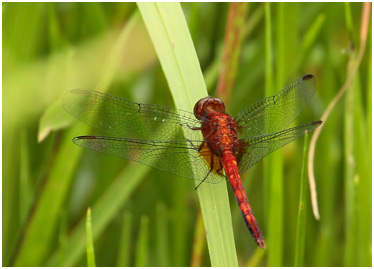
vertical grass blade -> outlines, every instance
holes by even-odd
[[[371,132],[371,120],[369,124],[365,117],[366,116],[365,109],[371,111],[371,103],[365,108],[365,98],[371,98],[371,93],[366,96],[364,94],[364,83],[361,79],[365,71],[371,75],[371,60],[369,62],[367,72],[363,67],[356,76],[357,83],[354,84],[354,131],[354,156],[356,164],[355,185],[357,190],[356,211],[358,225],[357,234],[357,245],[362,246],[361,251],[357,251],[355,266],[367,266],[371,265],[372,253],[372,235],[372,229],[372,214],[361,212],[372,212],[372,139],[372,135],[368,136]],[[366,29],[362,22],[361,29],[360,43],[365,43],[368,48],[367,53],[369,57],[366,56],[367,59],[371,59],[371,53],[372,48],[370,35],[366,41],[363,37],[366,31],[371,32]],[[370,21],[370,12],[371,8],[370,3],[363,3],[363,20],[365,16],[364,13],[368,13],[366,20]],[[368,86],[372,86],[370,78]],[[364,44],[359,45],[364,47]],[[372,119],[370,114],[369,118]]]
[[[53,233],[56,227],[60,210],[69,191],[70,184],[73,178],[72,176],[80,156],[81,150],[73,145],[71,140],[76,134],[85,133],[88,127],[81,125],[71,129],[62,136],[60,146],[52,165],[45,184],[42,187],[40,197],[37,202],[35,210],[25,231],[18,254],[15,261],[15,266],[41,266],[47,258],[51,259],[57,262],[63,253],[55,253],[50,255],[49,245],[52,241]],[[71,245],[68,242],[66,251],[70,253],[69,257],[64,257],[64,261],[73,260],[84,253],[84,243],[78,240],[78,243],[76,242]],[[110,56],[107,65],[102,67],[106,72],[101,78],[101,85],[106,88],[113,77],[109,74],[113,74],[119,60],[113,62]],[[125,26],[123,31],[115,44],[114,51],[128,41],[128,30]],[[82,222],[80,226],[78,239],[84,234],[84,223]],[[103,219],[104,223],[109,219]],[[108,212],[114,213],[110,209]],[[139,19],[135,17],[135,21]],[[122,198],[122,194],[118,196]],[[133,21],[130,25],[135,23]],[[55,263],[50,265],[57,265]]]
[[[128,267],[130,266],[131,240],[132,219],[132,215],[130,211],[126,211],[123,217],[123,224],[121,236],[120,246],[117,261],[117,266],[120,267]]]
[[[165,267],[169,266],[169,247],[168,238],[169,240],[168,233],[168,222],[167,220],[168,216],[168,212],[166,206],[162,203],[161,203],[156,206],[156,253],[155,251],[157,258],[157,266],[161,266]]]
[[[3,63],[4,67],[8,63],[10,68],[4,68],[2,89],[4,89],[3,94],[4,101],[2,106],[4,114],[3,121],[3,144],[2,153],[4,157],[2,165],[2,228],[2,240],[3,246],[2,251],[3,265],[7,265],[13,255],[12,251],[17,239],[19,232],[19,226],[20,222],[18,208],[18,200],[19,194],[18,190],[19,186],[19,172],[18,168],[19,162],[19,131],[27,126],[18,126],[15,119],[5,112],[10,108],[17,111],[23,111],[22,107],[13,108],[15,104],[12,99],[7,98],[10,91],[15,92],[19,89],[10,88],[6,88],[4,81],[12,75],[12,63],[22,60],[23,65],[35,59],[41,47],[39,35],[41,27],[44,27],[42,22],[43,12],[43,3],[3,3],[2,8],[3,8],[2,19],[3,25],[2,29],[3,33],[3,49],[9,51],[7,47],[11,48],[11,53],[4,53]],[[9,121],[6,119],[13,119]]]
[[[278,151],[273,153],[264,160],[264,176],[265,198],[267,202],[266,206],[268,214],[267,225],[267,234],[265,231],[265,239],[267,246],[268,262],[268,266],[282,266],[283,220],[283,187],[282,183],[283,179],[282,176],[283,172],[280,151]],[[266,30],[265,39],[266,48],[265,71],[265,96],[270,96],[275,93],[274,90],[274,79],[272,65],[273,65],[272,44],[272,27],[270,3],[265,3],[265,32]],[[281,25],[280,25],[278,30],[282,30]],[[279,23],[282,23],[281,18]]]
[[[193,246],[191,258],[191,262],[190,266],[193,267],[200,267],[202,262],[203,254],[206,241],[204,227],[202,216],[200,211],[197,216],[197,218],[195,228]]]
[[[126,167],[107,189],[107,190],[93,206],[92,209],[93,219],[95,219],[95,225],[93,228],[93,239],[97,238],[103,231],[114,217],[118,214],[118,211],[123,205],[150,169],[149,167],[139,164],[134,164]],[[56,250],[51,256],[47,262],[47,266],[52,266],[57,264],[60,266],[74,266],[82,256],[84,253],[85,243],[80,239],[84,236],[85,222],[82,220],[71,233],[67,243]],[[58,261],[62,261],[59,264]]]
[[[39,199],[34,213],[27,227],[24,238],[15,263],[16,266],[36,266],[41,265],[46,256],[53,231],[57,222],[61,207],[69,186],[72,179],[72,174],[75,168],[80,152],[78,148],[71,147],[71,137],[85,128],[72,128],[70,131],[66,132],[61,142],[62,146],[51,168],[51,173]]]
[[[256,267],[260,266],[260,262],[262,261],[264,257],[266,252],[263,250],[259,248],[257,248],[255,252],[252,256],[248,261],[246,264],[246,267]]]
[[[274,85],[273,74],[274,76],[273,65],[272,41],[272,27],[271,14],[270,3],[264,3],[265,15],[265,92],[271,91]],[[264,170],[264,201],[266,210],[267,212],[268,204],[265,199],[269,196],[268,190],[269,192],[269,185],[268,176],[266,176],[266,167]],[[265,163],[267,159],[265,159],[264,162]]]
[[[93,243],[92,230],[91,211],[91,210],[89,207],[87,211],[86,222],[86,242],[87,262],[87,266],[90,267],[96,267],[95,258],[94,247]]]
[[[366,142],[362,141],[361,142],[365,148],[365,153],[363,158],[365,158],[365,169],[360,188],[360,194],[361,212],[372,212],[372,51],[370,50],[368,57],[368,66],[366,90],[367,93],[366,98],[367,102],[366,109],[367,109],[365,117],[366,121]],[[363,246],[364,250],[360,252],[360,266],[368,266],[372,264],[372,213],[370,214],[360,214],[359,216],[361,224],[360,230],[361,236],[361,240],[360,244]],[[370,34],[368,40],[368,47],[372,49],[372,44],[371,31],[369,31]]]
[[[272,41],[272,27],[271,12],[270,3],[264,3],[265,15],[265,92],[269,92],[273,89],[274,83],[273,75],[274,77],[273,64]],[[267,158],[264,161],[264,204],[265,212],[269,212],[269,207],[270,202],[268,199],[270,196],[270,185],[271,183],[270,178],[269,171],[267,167],[269,162]],[[265,239],[267,245],[269,245],[267,233],[264,231],[269,231],[271,224],[268,219],[266,221],[266,230],[263,231]]]
[[[353,266],[355,258],[357,254],[356,250],[357,240],[356,234],[357,228],[357,217],[355,208],[356,206],[356,188],[354,180],[355,176],[354,159],[353,153],[354,148],[353,115],[353,85],[347,89],[345,109],[345,135],[344,139],[345,149],[345,194],[346,200],[345,198],[346,207],[345,205],[346,223],[345,229],[346,243],[345,249],[344,262],[345,266]]]
[[[301,174],[300,187],[299,210],[298,215],[296,235],[295,258],[294,267],[302,267],[304,264],[305,238],[306,236],[306,217],[307,195],[307,175],[306,170],[307,160],[308,152],[307,154],[308,146],[308,135],[306,132],[304,139],[303,160]]]
[[[206,88],[199,64],[181,7],[176,3],[137,3],[147,27],[160,61],[167,80],[177,108],[192,111],[195,102],[201,98],[207,96]],[[201,205],[204,222],[207,233],[208,245],[212,266],[237,266],[237,261],[230,212],[227,189],[225,184],[202,184],[198,189],[199,198]]]
[[[149,238],[148,240],[149,229],[148,227],[149,219],[147,216],[143,216],[141,219],[140,223],[138,239],[135,256],[135,266],[138,267],[144,267],[148,266],[148,244]]]
[[[321,31],[321,29],[325,21],[326,16],[324,14],[320,14],[315,20],[314,22],[306,33],[304,38],[302,42],[302,52],[304,56],[306,52],[307,52],[315,41]]]
[[[28,214],[30,207],[32,203],[32,189],[30,180],[31,180],[30,176],[29,155],[29,148],[27,138],[28,140],[28,133],[26,129],[21,132],[20,142],[21,148],[20,147],[21,152],[20,161],[20,214],[20,223],[24,223]]]

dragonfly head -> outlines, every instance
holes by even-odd
[[[204,117],[211,112],[225,113],[225,106],[222,100],[218,98],[206,97],[201,99],[195,104],[194,111],[194,113],[195,117],[199,120],[203,117]]]

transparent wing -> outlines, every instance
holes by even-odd
[[[147,140],[184,140],[185,134],[189,140],[201,140],[200,132],[194,131],[191,129],[201,125],[192,113],[164,106],[135,103],[127,100],[102,93],[92,91],[80,90],[74,90],[66,93],[62,101],[63,106],[65,110],[80,120],[102,131],[109,136],[120,137],[126,137]]]
[[[198,151],[202,141],[154,141],[113,137],[97,136],[81,136],[73,139],[74,143],[79,146],[118,157],[138,162],[160,170],[174,174],[183,177],[200,181],[204,179],[208,173],[210,174],[204,182],[217,183],[221,182],[225,177],[220,174],[213,172],[209,173],[210,167],[204,162],[204,156]]]
[[[242,147],[239,152],[241,156],[239,163],[239,172],[243,173],[258,162],[264,158],[269,154],[277,149],[282,147],[287,144],[293,141],[318,127],[322,122],[320,121],[313,122],[271,134],[256,136],[240,140]]]
[[[275,133],[286,129],[291,122],[299,115],[302,110],[310,101],[315,91],[315,80],[313,75],[306,75],[291,84],[275,95],[261,100],[251,105],[238,114],[235,119],[238,123],[239,130],[245,137],[249,137]]]

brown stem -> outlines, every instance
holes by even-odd
[[[227,108],[231,98],[234,81],[236,75],[238,58],[239,55],[241,42],[243,34],[243,30],[245,29],[244,24],[247,11],[247,3],[231,3],[228,18],[226,29],[224,45],[223,57],[222,61],[217,89],[217,97],[218,97],[225,101]]]
[[[357,59],[355,54],[352,52],[349,60],[347,66],[348,71],[348,75],[346,81],[337,94],[327,107],[321,118],[321,119],[325,124],[331,112],[334,108],[337,103],[352,83],[361,63],[365,51],[369,24],[371,5],[371,3],[363,3],[361,26],[360,37],[360,46]],[[311,198],[313,210],[314,215],[317,220],[320,218],[318,207],[316,187],[314,171],[314,159],[316,144],[324,125],[319,128],[317,128],[313,134],[310,144],[308,158],[308,170],[309,182],[311,193]]]

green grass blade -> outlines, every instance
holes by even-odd
[[[149,230],[148,223],[149,225],[149,220],[147,216],[143,216],[141,219],[140,223],[138,239],[136,251],[135,255],[135,266],[138,267],[144,267],[148,266],[148,252]]]
[[[366,82],[367,92],[365,97],[364,82],[355,85],[354,91],[354,124],[355,148],[354,152],[357,168],[358,178],[358,182],[356,182],[358,199],[357,199],[358,237],[358,245],[363,247],[358,252],[358,256],[355,265],[360,266],[370,266],[372,263],[372,235],[372,220],[372,213],[361,213],[364,212],[372,212],[372,137],[371,133],[372,127],[372,81],[371,77],[372,71],[372,45],[371,30],[369,27],[369,34],[366,45],[367,49],[368,68],[363,68],[359,75],[364,75],[366,70],[368,76]]]
[[[367,129],[364,112],[364,101],[362,97],[362,86],[359,75],[356,77],[353,89],[353,131],[354,141],[353,152],[355,163],[355,171],[354,182],[356,190],[355,196],[354,219],[357,218],[357,227],[355,237],[356,240],[355,245],[360,245],[364,246],[364,251],[356,252],[354,265],[358,261],[359,266],[368,266],[368,259],[367,254],[371,252],[368,247],[371,243],[371,239],[366,235],[370,234],[370,226],[371,214],[360,214],[359,212],[371,212],[371,195],[369,191],[371,187],[371,158],[367,157],[371,155],[371,143],[367,143]]]
[[[345,107],[345,135],[344,139],[345,147],[345,188],[346,206],[345,208],[346,218],[345,235],[347,239],[345,247],[344,266],[353,266],[357,252],[357,247],[356,249],[357,241],[357,236],[356,232],[358,228],[357,225],[358,225],[357,221],[356,208],[357,190],[355,182],[355,172],[354,163],[351,161],[354,160],[354,152],[353,111],[353,85],[347,89]]]
[[[199,67],[199,63],[188,30],[182,10],[178,4],[160,3],[138,3],[142,16],[154,45],[167,80],[177,108],[188,110],[192,109],[197,99],[207,95],[205,84]]]
[[[60,210],[61,207],[69,186],[72,179],[72,175],[80,153],[80,148],[72,147],[71,142],[71,138],[77,133],[84,130],[83,128],[72,128],[70,131],[66,132],[62,140],[62,146],[51,169],[51,173],[45,186],[44,191],[39,200],[32,219],[28,225],[21,248],[17,257],[15,265],[18,266],[36,266],[42,263],[48,251],[48,245],[52,237],[53,230],[57,222]],[[43,230],[39,228],[43,226]]]
[[[255,252],[252,256],[248,261],[246,265],[246,267],[256,267],[260,266],[260,262],[262,261],[264,257],[266,252],[259,248],[257,248]]]
[[[87,266],[90,267],[96,267],[95,258],[94,247],[92,233],[92,227],[91,214],[91,210],[89,207],[87,211],[86,222],[86,242],[87,262]]]
[[[191,262],[190,266],[193,267],[200,267],[201,265],[206,242],[204,227],[203,221],[202,217],[201,212],[199,212],[197,218],[195,226],[193,244],[192,252],[191,257]]]
[[[168,212],[166,206],[162,203],[161,203],[156,206],[156,243],[157,245],[156,249],[157,261],[157,266],[169,266],[169,254],[168,233],[168,224],[167,220],[168,216]]]
[[[33,193],[31,185],[30,170],[29,149],[28,142],[27,137],[28,139],[28,133],[25,129],[21,133],[20,142],[21,146],[20,167],[20,223],[24,223],[27,217],[29,211],[32,204],[32,197]]]
[[[274,87],[274,74],[273,67],[272,38],[272,17],[271,12],[270,3],[266,3],[265,6],[265,49],[266,47],[265,54],[265,90],[266,92],[270,92]]]
[[[123,217],[123,223],[121,237],[120,246],[117,261],[117,266],[120,267],[130,267],[131,241],[132,217],[132,215],[130,211],[126,211]]]
[[[49,251],[48,245],[51,241],[53,232],[57,224],[60,209],[65,198],[69,190],[69,187],[73,178],[72,175],[76,167],[81,150],[73,145],[71,140],[75,135],[80,134],[87,133],[88,127],[81,125],[79,127],[73,128],[65,133],[61,141],[59,149],[50,170],[47,181],[44,186],[40,198],[37,202],[37,206],[24,235],[22,244],[15,262],[16,266],[40,266],[45,260]],[[71,244],[69,239],[66,245],[68,249],[61,247],[53,254],[49,256],[49,260],[53,260],[52,265],[57,265],[61,256],[63,261],[72,266],[76,260],[84,253],[84,244],[75,242]],[[108,87],[114,73],[119,60],[113,62],[113,57],[110,56],[103,68],[107,72],[98,78],[102,87]],[[113,52],[126,43],[129,42],[128,37],[128,30],[125,26],[114,44]],[[99,231],[107,224],[114,214],[112,210],[103,210],[106,217],[101,219],[104,226],[97,225]],[[78,238],[84,235],[84,220],[78,230]],[[116,201],[128,198],[123,193],[116,193]],[[108,206],[118,210],[118,204],[112,207],[111,202],[107,201],[100,204],[101,205]],[[139,21],[139,16],[134,18],[129,24],[131,28],[134,24],[134,21]],[[141,168],[141,172],[147,171],[147,168]],[[67,257],[60,251],[69,253]],[[97,236],[94,229],[94,237]],[[101,218],[95,218],[97,221]],[[73,241],[78,239],[72,238]],[[130,190],[132,186],[130,183]]]
[[[372,52],[371,50],[368,57],[369,61],[368,66],[369,66],[367,76],[367,85],[366,94],[367,92],[366,105],[367,109],[366,116],[366,124],[368,132],[367,138],[368,144],[370,144],[371,146],[372,140],[371,141],[372,135],[372,75],[371,77],[372,71]],[[372,46],[372,34],[370,34],[368,40],[368,47],[371,48]],[[369,33],[371,33],[371,29],[370,28]]]
[[[302,51],[304,55],[310,48],[315,41],[321,31],[321,27],[323,26],[326,17],[325,14],[320,14],[316,19],[307,32],[302,42]]]
[[[68,117],[67,112],[61,108],[61,101],[59,98],[56,102],[49,106],[41,117],[39,123],[38,142],[41,142],[45,140],[51,132],[55,130],[59,130],[65,128],[70,125],[71,125],[74,120],[72,117]]]
[[[126,167],[119,176],[115,179],[111,185],[92,208],[93,219],[95,219],[95,225],[93,228],[93,236],[94,240],[100,235],[117,213],[150,169],[149,167],[139,164],[134,164]],[[82,220],[72,232],[66,244],[57,249],[47,262],[47,266],[59,265],[60,266],[74,266],[82,256],[84,254],[85,244],[81,239],[84,235],[85,230],[85,226],[84,220]]]
[[[272,21],[270,3],[264,3],[265,15],[265,92],[269,92],[273,89],[274,83],[273,59],[272,46]],[[267,162],[267,158],[264,161],[264,203],[265,211],[268,212],[269,210],[269,201],[265,198],[270,197],[270,175],[268,175]],[[265,231],[263,231],[264,235],[265,241],[268,245],[268,237]],[[268,221],[266,221],[266,226],[270,228],[271,223]]]
[[[346,217],[345,233],[346,237],[344,263],[345,266],[355,266],[356,263],[364,265],[365,255],[362,251],[358,251],[357,245],[365,245],[370,242],[366,242],[367,232],[368,231],[367,224],[370,220],[366,216],[362,217],[362,210],[369,209],[370,194],[361,191],[371,186],[367,179],[370,177],[370,166],[365,155],[371,155],[366,150],[369,146],[362,142],[366,140],[366,128],[364,118],[361,82],[359,70],[353,79],[353,85],[347,88],[346,94],[344,116],[345,126],[345,134],[344,138],[345,150],[345,191],[346,205],[345,209]],[[366,33],[361,29],[361,34],[360,39],[361,43],[358,50],[356,45],[353,52],[355,57],[356,64],[360,64],[362,53],[364,52]],[[354,27],[352,23],[350,4],[346,4],[346,23],[352,37],[356,42]],[[366,20],[369,20],[370,14],[370,4],[366,8],[368,11],[362,13],[363,18],[361,27],[365,25],[364,13],[368,14]],[[349,75],[356,71],[356,66],[348,66]],[[363,11],[365,10],[365,4],[363,4]]]
[[[177,108],[183,109],[191,111],[196,101],[203,97],[207,96],[206,88],[195,51],[193,45],[180,5],[176,3],[138,3],[140,11],[148,29],[166,77]],[[197,191],[201,205],[205,227],[207,232],[208,245],[212,266],[237,266],[237,261],[232,228],[228,197],[227,189],[225,184],[202,184]]]
[[[59,23],[58,16],[57,11],[58,13],[58,8],[56,8],[56,3],[47,3],[46,12],[47,15],[49,19],[48,28],[48,39],[51,50],[52,51],[54,52],[64,48],[67,44],[65,37],[61,31],[61,27]]]
[[[348,32],[350,36],[348,37],[356,44],[354,45],[358,45],[355,41],[357,40],[356,36],[357,36],[354,29],[352,18],[351,4],[349,2],[345,2],[344,4],[345,10],[345,17],[346,25]]]
[[[294,267],[302,267],[304,264],[305,236],[306,238],[306,218],[307,194],[308,194],[307,189],[308,184],[307,179],[307,175],[306,168],[307,164],[308,148],[308,135],[306,132],[304,139],[303,161],[302,165],[300,185],[300,189],[299,210],[298,215],[296,235],[295,256],[295,260]]]
[[[361,208],[362,212],[372,212],[372,53],[371,49],[368,58],[367,87],[366,94],[367,103],[366,108],[367,110],[365,120],[366,118],[366,144],[363,140],[362,142],[365,148],[365,152],[364,156],[366,156],[365,161],[365,173],[362,178],[362,183],[360,187],[360,196]],[[361,244],[365,250],[360,251],[361,262],[360,266],[370,266],[372,263],[372,217],[372,213],[370,214],[360,214],[361,225],[360,230],[361,236],[362,234]],[[372,49],[372,39],[370,34],[368,40],[368,47]],[[369,33],[371,33],[371,29],[369,29]],[[371,234],[371,236],[367,235]]]
[[[267,200],[266,209],[267,207],[268,216],[266,230],[264,237],[267,245],[267,257],[269,266],[282,266],[283,220],[283,195],[282,176],[283,172],[280,151],[278,151],[273,153],[264,160],[264,174],[265,200]],[[270,96],[275,93],[274,90],[274,79],[272,67],[273,63],[272,46],[272,35],[271,30],[272,23],[271,19],[272,17],[269,3],[265,3],[265,13],[266,23],[265,27],[266,31],[265,40],[266,47],[265,84],[265,95]],[[281,25],[280,25],[278,30],[282,30]],[[281,19],[278,23],[282,23]]]

